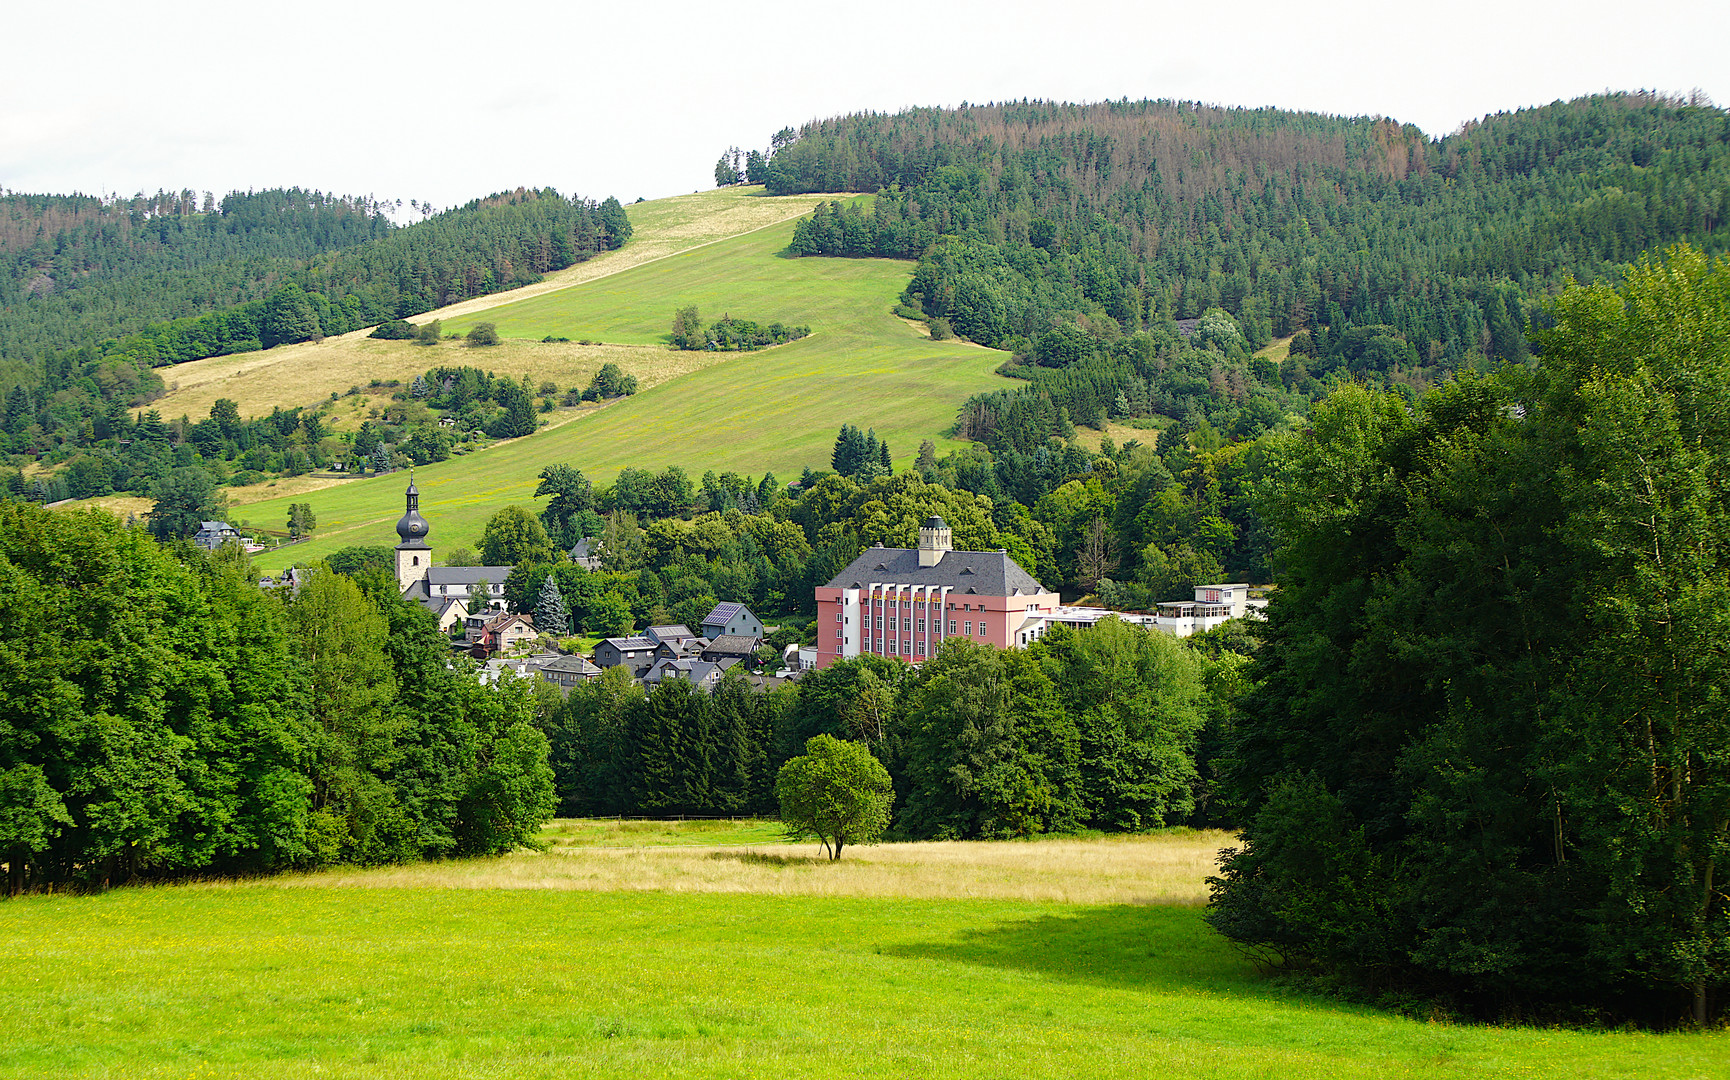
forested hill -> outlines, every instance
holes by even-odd
[[[1502,311],[1515,327],[1570,273],[1584,282],[1610,276],[1641,251],[1686,239],[1709,251],[1723,251],[1730,208],[1730,114],[1652,93],[1606,95],[1488,117],[1440,140],[1389,120],[1149,101],[1075,105],[1028,102],[849,116],[813,123],[752,165],[772,193],[885,190],[871,213],[808,224],[794,247],[798,253],[887,255],[922,259],[909,298],[974,340],[1021,349],[1054,325],[1077,324],[1101,339],[1220,307],[1236,316],[1251,345],[1321,325],[1385,327],[1411,347],[1384,358],[1405,368],[1456,367],[1474,356],[1524,355],[1517,335],[1491,340]]]
[[[502,192],[398,229],[376,203],[292,190],[233,195],[197,207],[191,192],[125,201],[55,196],[9,195],[0,199],[0,361],[32,361],[42,369],[54,354],[78,348],[77,364],[118,356],[151,367],[350,330],[541,279],[542,274],[622,244],[631,229],[617,200],[566,199],[551,188]],[[308,295],[311,322],[296,299],[294,327],[275,327],[261,303],[286,288]]]
[[[256,299],[278,279],[312,257],[386,236],[394,229],[382,206],[370,200],[294,189],[229,194],[219,202],[207,192],[202,200],[191,190],[128,199],[7,193],[0,196],[0,357],[13,358],[40,350],[65,348],[140,328],[148,323],[211,311]]]

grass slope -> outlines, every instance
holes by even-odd
[[[0,972],[0,1076],[268,1077],[842,1076],[1326,1078],[1495,1076],[1700,1078],[1725,1075],[1726,1035],[1589,1032],[1422,1023],[1273,986],[1201,921],[1198,907],[929,898],[913,887],[899,896],[794,896],[710,890],[609,892],[538,887],[446,888],[410,885],[384,871],[295,876],[247,883],[116,890],[96,897],[41,896],[0,904],[0,937],[10,960]],[[782,864],[766,856],[747,867],[767,882],[790,873],[844,871],[848,865]],[[1098,844],[1101,868],[1136,847],[1194,846],[1181,836]],[[1055,848],[1049,843],[978,845],[1040,868]],[[515,857],[563,861],[621,857],[610,851]]]
[[[305,406],[371,380],[407,379],[444,359],[429,359],[422,350],[405,343],[372,340],[367,329],[321,341],[198,361],[162,372],[172,390],[152,405],[168,418],[184,414],[201,419],[219,397],[238,402],[242,415],[262,415],[277,407]],[[765,197],[760,187],[740,187],[639,203],[625,207],[635,233],[626,246],[548,275],[541,283],[464,301],[413,318],[417,322],[468,316],[520,300],[572,287],[804,215],[823,195]],[[494,370],[554,379],[564,386],[586,382],[602,362],[614,361],[630,369],[634,359],[629,351],[560,343],[540,346],[489,354]]]
[[[435,548],[475,545],[487,517],[507,503],[529,501],[539,472],[548,462],[571,462],[596,481],[608,480],[623,467],[683,466],[696,478],[707,469],[794,478],[804,466],[826,467],[837,428],[848,421],[887,437],[901,465],[909,463],[924,437],[949,446],[941,437],[964,397],[1002,383],[993,371],[1003,354],[958,342],[932,342],[917,325],[895,317],[890,310],[912,270],[911,262],[780,257],[794,226],[790,221],[573,287],[486,311],[507,338],[536,340],[550,334],[645,346],[665,339],[674,309],[694,302],[708,319],[729,312],[744,318],[809,325],[812,336],[776,349],[727,356],[599,410],[579,413],[549,430],[417,471],[417,480]],[[312,502],[320,530],[313,542],[259,558],[267,570],[320,557],[344,545],[392,542],[406,475],[341,483],[297,498]],[[289,496],[246,506],[234,516],[264,525],[286,518]],[[467,361],[493,368],[489,352],[462,351]],[[478,319],[471,315],[452,320],[458,330]]]

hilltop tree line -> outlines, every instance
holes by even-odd
[[[623,245],[632,230],[621,205],[611,198],[602,203],[562,197],[551,188],[537,191],[523,189],[476,200],[351,250],[312,259],[260,300],[203,316],[149,326],[119,341],[108,352],[133,358],[142,365],[158,366],[312,340],[415,315],[465,299],[538,282],[543,275]]]
[[[51,354],[131,334],[151,324],[233,307],[259,299],[313,257],[383,239],[395,231],[386,206],[373,200],[292,189],[229,193],[219,201],[207,193],[201,201],[191,190],[125,199],[7,193],[0,196],[0,358],[0,362],[39,362]]]
[[[552,190],[506,192],[396,229],[377,204],[295,191],[229,195],[217,206],[193,213],[191,199],[142,200],[132,208],[95,199],[0,195],[0,396],[21,390],[30,415],[15,401],[6,422],[27,430],[21,449],[90,444],[87,429],[116,408],[138,408],[165,387],[154,367],[318,338],[410,316],[458,300],[538,280],[540,275],[625,243],[631,227],[618,200],[565,199]]]
[[[98,511],[57,513],[0,499],[0,804],[0,855],[9,865],[8,889],[108,885],[129,881],[506,851],[531,839],[555,808],[546,739],[534,725],[533,698],[523,686],[483,687],[450,653],[430,614],[397,597],[394,578],[384,573],[359,581],[321,569],[296,593],[262,591],[233,547],[213,557],[184,545],[168,547]]]
[[[770,192],[875,191],[871,205],[825,203],[798,225],[790,253],[917,258],[906,302],[976,342],[1017,351],[1053,327],[1076,326],[1108,346],[1120,336],[1221,308],[1237,319],[1252,350],[1269,340],[1324,325],[1336,340],[1353,327],[1376,327],[1399,343],[1398,369],[1429,379],[1482,358],[1516,360],[1519,346],[1495,328],[1504,319],[1517,330],[1566,277],[1598,281],[1642,250],[1683,239],[1722,251],[1730,200],[1730,115],[1702,103],[1644,93],[1606,95],[1486,118],[1438,141],[1390,121],[1147,101],[1080,106],[1035,102],[848,116],[809,124],[766,162],[764,179]]]

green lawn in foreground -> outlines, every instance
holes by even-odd
[[[123,889],[92,897],[33,897],[0,904],[0,937],[9,961],[0,972],[0,1076],[412,1077],[722,1076],[731,1077],[1402,1077],[1407,1076],[1724,1077],[1730,1052],[1726,1035],[1599,1033],[1429,1024],[1290,993],[1264,982],[1187,907],[1080,907],[1012,902],[849,899],[722,894],[325,888],[260,885]]]
[[[1003,354],[954,341],[933,342],[890,312],[913,267],[905,261],[782,258],[794,224],[787,222],[561,291],[496,308],[447,325],[459,330],[474,321],[494,321],[505,336],[597,338],[611,342],[652,343],[665,337],[675,307],[696,302],[707,321],[728,312],[744,318],[809,325],[813,336],[785,346],[736,356],[533,436],[418,470],[417,477],[435,548],[476,545],[485,520],[505,504],[529,502],[540,470],[553,461],[574,463],[594,481],[607,481],[626,465],[654,469],[678,463],[696,479],[707,469],[795,479],[803,467],[826,468],[836,432],[844,422],[874,429],[890,441],[898,463],[906,467],[924,437],[952,447],[942,436],[966,396],[1009,384],[993,373]],[[271,571],[354,544],[395,543],[391,528],[402,512],[406,474],[392,475],[237,508],[234,517],[258,523],[285,519],[289,502],[310,501],[320,526],[315,541],[258,558]],[[485,366],[486,353],[478,350],[471,362]]]

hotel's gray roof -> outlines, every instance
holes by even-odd
[[[955,592],[997,596],[1040,593],[1048,591],[1004,552],[947,551],[935,566],[920,567],[917,549],[869,548],[827,583],[832,588],[866,588],[873,582],[948,587]]]

